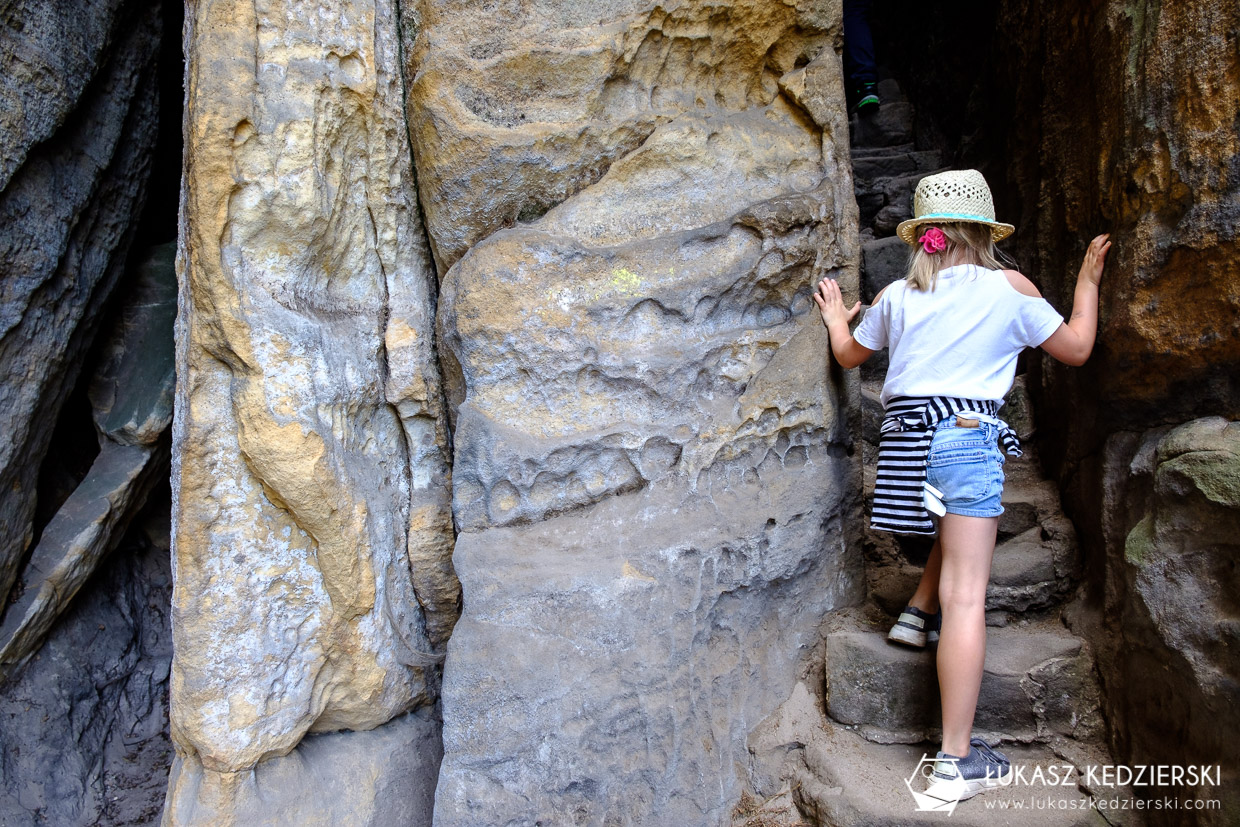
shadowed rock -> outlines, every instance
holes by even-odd
[[[0,294],[0,409],[4,415],[5,438],[0,441],[0,601],[7,597],[32,539],[37,476],[63,404],[75,385],[104,308],[122,272],[133,229],[133,217],[141,213],[156,134],[156,60],[160,30],[158,3],[132,4],[105,0],[72,9],[35,0],[5,4],[0,25],[0,72],[7,78],[0,93],[0,248],[5,276]]]
[[[92,379],[91,396],[101,449],[85,478],[50,521],[20,578],[20,597],[7,608],[0,630],[0,674],[6,674],[37,650],[49,629],[124,532],[134,514],[142,507],[152,486],[168,471],[169,447],[162,438],[170,422],[175,375],[173,365],[173,325],[176,309],[175,243],[156,248],[137,268],[138,273],[107,345],[97,375]]]

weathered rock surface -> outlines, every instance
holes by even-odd
[[[1235,792],[1235,746],[1228,734],[1240,726],[1234,700],[1240,688],[1240,668],[1234,655],[1239,627],[1234,596],[1240,592],[1235,566],[1240,526],[1240,424],[1219,418],[1204,418],[1173,428],[1159,428],[1140,434],[1120,432],[1108,440],[1103,461],[1104,527],[1107,549],[1119,549],[1105,559],[1106,595],[1100,640],[1105,641],[1103,681],[1109,684],[1105,710],[1117,727],[1116,740],[1132,755],[1164,755],[1169,762],[1223,764],[1224,770],[1221,787],[1193,791],[1204,798],[1224,798],[1224,811],[1235,812],[1240,803]]]
[[[1096,406],[1096,415],[1055,431],[1068,437],[1068,456],[1097,448],[1101,432],[1157,421],[1182,422],[1205,413],[1240,415],[1240,282],[1231,276],[1240,265],[1240,249],[1235,242],[1240,210],[1240,178],[1232,171],[1240,150],[1238,81],[1240,56],[1233,44],[1240,31],[1240,9],[1201,0],[1175,4],[1099,2],[1075,25],[1075,9],[1029,9],[1016,0],[998,16],[1012,27],[1027,25],[1062,33],[1044,40],[1043,52],[1029,67],[1041,76],[1042,99],[1017,104],[1038,107],[1042,128],[1038,176],[1016,166],[1011,174],[1037,186],[1038,211],[1030,209],[1019,232],[1021,259],[1031,262],[1056,307],[1070,308],[1076,273],[1090,236],[1111,231],[1115,244],[1103,282],[1098,349],[1083,370],[1046,363],[1048,400],[1058,412]]]
[[[176,243],[170,242],[150,249],[135,261],[133,279],[125,285],[127,291],[89,385],[88,393],[96,426],[102,438],[123,445],[151,445],[158,441],[171,422],[175,379],[174,327],[177,308]]]
[[[724,824],[742,792],[772,782],[775,767],[757,767],[745,748],[747,733],[784,700],[815,645],[823,612],[859,598],[860,560],[847,546],[843,519],[856,505],[856,465],[847,455],[840,385],[829,379],[823,332],[808,297],[815,278],[831,273],[856,290],[856,244],[838,56],[831,47],[839,9],[743,3],[723,7],[694,3],[600,9],[559,2],[513,9],[511,18],[443,2],[423,5],[409,106],[427,222],[444,274],[438,315],[450,398],[455,411],[454,513],[459,533],[454,557],[466,608],[449,644],[443,698],[445,751],[436,802],[436,823]]]
[[[0,629],[0,677],[9,675],[13,667],[36,652],[58,616],[63,612],[123,532],[130,518],[145,502],[149,491],[168,469],[168,447],[120,445],[106,444],[93,464],[86,480],[73,492],[43,533],[38,546],[22,573],[20,595],[6,610],[5,622]]]
[[[92,0],[72,3],[17,0],[0,7],[0,330],[0,584],[0,823],[7,825],[70,824],[112,825],[151,823],[158,815],[172,750],[167,735],[167,690],[171,643],[167,609],[171,585],[168,554],[168,445],[158,441],[171,416],[171,320],[176,301],[164,304],[167,322],[148,331],[162,348],[167,377],[147,376],[141,392],[169,392],[160,406],[148,398],[132,407],[148,414],[145,428],[124,433],[119,420],[93,426],[85,389],[92,377],[84,373],[105,360],[98,352],[117,293],[130,287],[125,264],[147,199],[157,131],[158,65],[164,8],[153,0]],[[151,318],[130,308],[125,354],[129,362],[150,356],[144,347],[131,347]],[[113,396],[135,400],[129,380],[121,379]],[[175,298],[175,278],[169,258],[163,275]],[[154,507],[139,512],[152,486],[158,490]],[[102,448],[89,475],[97,435]]]
[[[168,609],[172,585],[169,554],[168,491],[165,484],[131,525],[129,532],[58,619],[40,650],[0,687],[0,823],[10,827],[33,827],[52,824],[114,827],[157,824],[173,750],[168,737],[168,682],[172,643]]]
[[[169,788],[168,823],[258,823],[277,818],[286,800],[251,795],[228,779],[264,760],[286,755],[310,732],[372,729],[434,699],[443,644],[457,615],[458,586],[452,572],[447,434],[432,337],[434,275],[419,217],[403,111],[397,23],[392,2],[316,7],[297,3],[209,0],[187,10],[186,154],[174,457],[174,550],[172,735],[180,759]],[[395,736],[426,783],[439,746],[431,727],[416,733],[359,735],[343,751],[369,761],[368,746]],[[343,779],[333,812],[372,807],[375,788]],[[283,779],[308,760],[293,756],[265,767],[261,774]]]
[[[1003,49],[982,97],[999,102],[987,120],[1006,125],[993,180],[1006,182],[1017,216],[1017,257],[1055,305],[1067,312],[1084,248],[1094,234],[1111,231],[1114,244],[1102,282],[1098,344],[1087,366],[1071,369],[1044,358],[1030,389],[1039,410],[1039,438],[1063,486],[1065,507],[1081,534],[1087,584],[1103,620],[1099,664],[1116,759],[1133,764],[1169,761],[1222,762],[1230,774],[1240,769],[1240,750],[1219,740],[1228,720],[1211,699],[1240,672],[1235,647],[1220,644],[1240,614],[1221,594],[1234,587],[1232,540],[1214,528],[1234,524],[1232,506],[1210,500],[1155,450],[1160,431],[1209,416],[1240,419],[1240,246],[1236,242],[1240,205],[1240,135],[1235,127],[1240,113],[1240,8],[1197,0],[1176,4],[1103,0],[1075,7],[1006,0],[995,13]],[[1227,464],[1200,422],[1184,431],[1202,448],[1186,453],[1215,468]],[[1226,816],[1205,812],[1150,813],[1153,824],[1226,823]],[[1178,529],[1178,515],[1201,517],[1197,534]],[[1148,568],[1127,558],[1131,549],[1151,548]],[[1024,126],[1040,123],[1040,138],[1029,146]],[[1183,609],[1197,617],[1177,624],[1172,619]],[[1227,775],[1223,787],[1235,789],[1237,776]],[[1186,791],[1209,798],[1220,791]]]
[[[428,823],[437,782],[439,823],[712,824],[740,818],[797,823],[792,800],[824,822],[904,823],[908,805],[891,770],[910,754],[837,729],[804,683],[825,613],[860,597],[861,563],[847,530],[859,497],[844,408],[857,389],[831,371],[807,291],[825,273],[857,291],[858,246],[837,58],[839,4],[769,3],[388,0],[305,5],[281,0],[200,0],[190,8],[174,535],[176,666],[169,678],[167,540],[148,511],[107,558],[165,461],[167,359],[112,360],[91,393],[104,446],[88,479],[46,528],[35,512],[36,477],[122,267],[151,162],[158,4],[141,0],[12,1],[0,11],[0,402],[7,438],[0,446],[0,654],[10,681],[0,686],[0,823],[150,823],[149,796],[170,756],[164,699],[171,680],[176,757],[165,824]],[[991,77],[986,116],[1025,131],[998,158],[1011,173],[997,194],[1020,207],[1019,258],[1065,312],[1082,244],[1097,230],[1116,233],[1097,354],[1085,371],[1033,364],[1040,436],[1074,503],[1099,618],[1075,603],[1068,614],[1102,655],[1103,709],[1120,760],[1236,765],[1235,557],[1240,298],[1236,288],[1238,14],[1230,4],[1004,1],[997,12],[1006,66]],[[1071,637],[1017,627],[1019,613],[1052,611],[1077,572],[1072,528],[1018,497],[1004,516],[988,616],[1006,641],[981,718],[1021,739],[1096,731],[1087,659]],[[909,105],[886,88],[879,117],[853,125],[867,182],[855,194],[879,237],[907,215],[916,178],[940,165]],[[880,694],[924,689],[856,633],[826,643],[837,708],[848,675],[877,669]],[[867,299],[898,273],[901,247],[878,239],[865,248]],[[872,596],[896,609],[915,570],[895,551]],[[921,713],[869,708],[874,692],[853,698],[857,720],[885,716],[912,738],[927,733]],[[438,671],[446,649],[447,757],[439,774]],[[435,349],[436,273],[442,277],[443,380]],[[467,612],[454,633],[461,591],[452,566],[453,533]],[[1239,809],[1233,773],[1212,794]],[[456,486],[449,477],[449,420],[455,419]],[[902,797],[857,795],[878,783]]]
[[[165,433],[171,421],[175,375],[173,365],[173,325],[176,308],[175,243],[157,248],[138,265],[89,387],[100,450],[85,477],[46,525],[5,611],[0,630],[0,678],[36,651],[54,622],[122,536],[131,519],[142,508],[151,489],[168,476],[169,448]]]
[[[573,2],[522,2],[490,7],[454,0],[426,0],[408,4],[407,30],[418,32],[409,54],[413,75],[408,110],[428,231],[443,272],[472,246],[501,227],[533,219],[604,176],[611,165],[644,144],[657,128],[683,115],[759,110],[778,98],[780,82],[818,53],[839,13],[839,4],[737,2],[653,4],[639,0],[604,5]],[[667,197],[674,199],[677,186],[690,185],[702,156],[689,151],[679,178],[672,166],[663,175]],[[664,214],[626,215],[626,220],[660,226]],[[705,211],[726,205],[700,204]]]
[[[250,770],[222,774],[204,770],[196,755],[178,756],[173,765],[169,784],[178,794],[169,801],[163,824],[207,824],[217,827],[338,827],[390,827],[431,824],[435,783],[439,762],[440,724],[431,707],[425,706],[370,731],[313,734],[302,739],[290,755],[262,762]]]
[[[0,410],[4,411],[6,436],[0,443],[0,600],[7,597],[32,538],[37,475],[61,407],[77,379],[106,301],[123,270],[134,219],[143,205],[156,123],[155,57],[160,36],[159,4],[102,0],[82,5],[19,0],[0,9],[0,72],[5,76],[0,105],[0,257],[5,269],[0,294]]]
[[[1059,749],[1039,744],[1003,744],[1002,751],[1022,773],[1023,782],[987,791],[979,798],[960,803],[951,814],[919,811],[907,784],[925,782],[914,775],[925,758],[933,759],[938,745],[927,741],[916,745],[872,743],[846,728],[829,722],[804,732],[789,761],[793,766],[795,798],[799,808],[817,825],[864,825],[871,827],[932,827],[950,819],[950,824],[984,827],[998,823],[1028,827],[1097,827],[1106,823],[1129,824],[1133,821],[1123,815],[1112,822],[1085,807],[1031,807],[1028,801],[1072,800],[1078,796],[1077,785],[1085,786],[1087,767],[1106,763],[1105,755],[1082,753],[1064,755]],[[1099,796],[1117,796],[1114,788],[1094,791]],[[997,815],[996,811],[1020,809],[1027,811]],[[1054,778],[1048,772],[1054,766]]]

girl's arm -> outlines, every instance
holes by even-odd
[[[852,336],[849,330],[849,322],[859,313],[861,305],[860,300],[850,309],[845,308],[840,288],[834,279],[822,279],[813,297],[820,310],[823,321],[828,331],[831,350],[839,364],[846,369],[858,366],[871,356],[874,351],[858,343]]]
[[[1069,321],[1058,328],[1041,346],[1049,355],[1069,365],[1078,366],[1085,363],[1092,351],[1096,336],[1099,294],[1098,289],[1107,253],[1110,247],[1109,234],[1103,234],[1093,239],[1085,255],[1078,277],[1074,297],[1073,310]]]

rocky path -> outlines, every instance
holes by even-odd
[[[1089,788],[1085,767],[1114,763],[1106,752],[1094,658],[1088,641],[1070,628],[1089,626],[1073,599],[1080,559],[1074,529],[1061,510],[1055,485],[1041,475],[1032,437],[1035,430],[1021,377],[1002,412],[1023,438],[1025,456],[1007,459],[1004,506],[987,597],[988,652],[973,733],[1005,752],[1025,775],[1011,787],[990,791],[959,805],[951,820],[957,825],[1032,825],[1141,824],[1128,813],[1080,807],[1091,796],[1115,798],[1115,788]],[[862,606],[834,613],[828,620],[823,694],[826,717],[805,741],[804,762],[791,786],[802,814],[824,825],[908,825],[941,821],[943,813],[918,812],[906,782],[924,790],[924,780],[913,776],[923,755],[934,756],[941,735],[935,655],[887,643],[886,631],[914,591],[931,544],[923,540],[867,531],[865,542],[868,601]],[[912,193],[920,178],[942,167],[940,153],[915,149],[912,108],[893,80],[879,86],[884,105],[872,119],[852,119],[853,165],[863,248],[862,301],[869,303],[880,288],[903,275],[908,249],[894,234],[898,222],[911,216]],[[882,410],[878,399],[886,366],[884,351],[862,367],[862,439],[868,519]],[[795,718],[795,702],[784,713]]]

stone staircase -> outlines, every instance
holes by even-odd
[[[1068,809],[1089,796],[1132,798],[1128,788],[1087,788],[1084,766],[1114,764],[1107,751],[1094,660],[1087,638],[1092,621],[1074,595],[1081,562],[1073,528],[1060,509],[1056,485],[1042,477],[1031,439],[1034,427],[1022,377],[1018,379],[1002,412],[1021,437],[1026,455],[1007,460],[1004,507],[987,596],[988,639],[984,674],[973,731],[1026,769],[1025,783],[987,792],[956,807],[951,822],[958,825],[1137,825],[1144,823],[1133,810]],[[822,825],[911,825],[943,822],[944,813],[919,812],[906,785],[924,755],[933,757],[940,742],[940,704],[934,654],[887,643],[887,630],[914,591],[932,540],[867,531],[864,539],[869,599],[865,605],[831,614],[828,620],[821,726],[803,740],[803,765],[794,775],[792,788],[800,813]],[[892,234],[900,221],[911,216],[912,193],[919,179],[941,167],[940,153],[915,149],[911,106],[892,80],[879,84],[883,105],[875,117],[852,122],[855,184],[861,219],[863,256],[862,301],[868,303],[882,286],[904,275],[908,248]],[[878,396],[887,365],[882,351],[862,367],[862,440],[868,519],[882,410]],[[1051,784],[1051,769],[1068,784]],[[917,790],[924,789],[924,779],[913,779]]]
[[[858,204],[862,257],[861,265],[862,301],[868,304],[882,287],[894,280],[903,277],[907,261],[907,246],[895,236],[896,228],[901,221],[912,217],[912,194],[921,177],[943,169],[941,153],[936,150],[917,150],[914,143],[912,107],[894,80],[880,81],[878,90],[883,102],[878,112],[863,118],[853,115],[850,122],[855,196]]]

